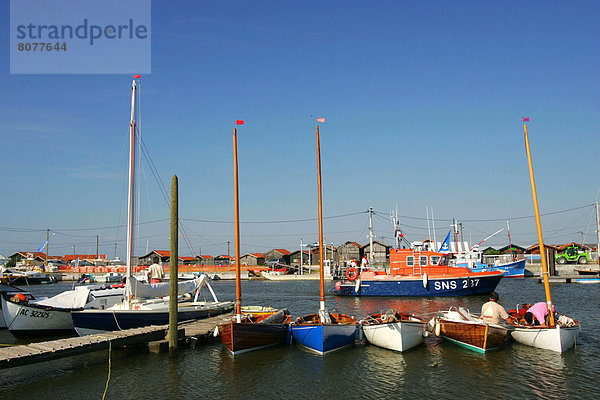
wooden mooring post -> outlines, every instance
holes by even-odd
[[[178,268],[178,177],[174,175],[171,181],[171,218],[170,223],[171,227],[170,236],[170,290],[169,313],[169,355],[174,356],[177,350],[178,330]]]

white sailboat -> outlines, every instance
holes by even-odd
[[[537,229],[545,291],[549,320],[547,324],[539,326],[529,326],[518,323],[511,335],[517,342],[538,348],[550,350],[562,353],[575,345],[577,337],[581,330],[579,322],[567,316],[561,316],[556,322],[555,319],[549,284],[549,274],[542,234],[536,189],[526,124],[523,125],[529,169],[536,220]],[[527,307],[511,311],[508,313],[520,320],[527,310]]]
[[[134,219],[134,198],[136,131],[136,97],[137,83],[134,78],[131,89],[131,111],[129,141],[130,145],[129,170],[127,249],[127,279],[125,295],[123,301],[113,306],[100,310],[85,310],[73,312],[72,316],[73,324],[77,332],[82,335],[154,325],[166,325],[169,321],[169,283],[165,282],[150,284],[142,284],[132,276],[133,239]],[[206,275],[201,275],[199,278],[178,283],[179,302],[178,311],[178,321],[205,318],[229,312],[233,309],[233,302],[220,302],[212,289]],[[207,288],[213,300],[201,300],[199,296],[201,288]]]

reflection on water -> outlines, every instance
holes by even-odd
[[[502,349],[484,355],[472,352],[438,338],[427,338],[424,344],[405,353],[396,353],[370,345],[360,345],[321,357],[295,346],[281,346],[234,357],[218,342],[193,349],[181,349],[176,359],[170,358],[168,354],[116,349],[111,352],[112,370],[107,398],[133,399],[148,398],[181,399],[195,398],[240,399],[261,398],[265,399],[362,398],[372,399],[391,398],[493,398],[598,398],[600,394],[595,376],[600,367],[600,334],[596,328],[600,325],[598,285],[572,285],[552,286],[553,299],[560,311],[579,319],[584,327],[576,349],[560,354],[509,342]],[[0,398],[32,398],[55,399],[76,398],[102,398],[108,372],[108,352],[99,352],[35,365],[4,370],[0,375]],[[337,297],[327,292],[327,308],[359,317],[391,308],[418,313],[429,313],[455,305],[465,307],[478,314],[487,296],[455,298],[369,298]],[[317,311],[319,290],[317,281],[284,282],[246,281],[242,283],[243,303],[289,308],[294,316]],[[544,299],[543,286],[531,279],[502,280],[498,288],[501,304],[508,308],[522,302],[536,302]],[[234,298],[235,286],[230,280],[212,283],[219,297],[230,300]],[[30,289],[50,292],[71,287],[61,284]],[[14,343],[15,339],[5,331],[0,331],[0,343]]]

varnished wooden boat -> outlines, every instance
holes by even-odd
[[[229,322],[218,325],[219,335],[225,347],[235,355],[276,345],[285,343],[288,334],[291,318],[287,308],[272,314],[265,313],[251,314],[243,314],[241,322],[237,322],[236,315]]]
[[[395,310],[389,310],[388,312],[372,314],[361,321],[362,329],[367,341],[371,344],[391,350],[401,352],[408,350],[423,343],[425,338],[428,334],[426,329],[427,325],[427,321],[419,317],[412,314],[399,312]]]
[[[498,325],[487,324],[471,315],[468,310],[452,308],[448,311],[443,311],[437,321],[436,334],[443,337],[448,340],[463,347],[482,353],[497,349],[502,346],[509,331],[508,328]]]

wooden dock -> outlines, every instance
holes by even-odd
[[[109,343],[112,348],[135,345],[148,345],[151,351],[168,351],[168,340],[164,340],[168,333],[168,325],[163,326],[151,326],[80,337],[75,337],[8,347],[0,348],[0,369],[4,369],[58,359],[66,357],[109,349]],[[193,346],[210,342],[214,340],[213,333],[216,326],[227,319],[229,314],[199,320],[186,322],[179,324],[179,335],[178,346]]]

